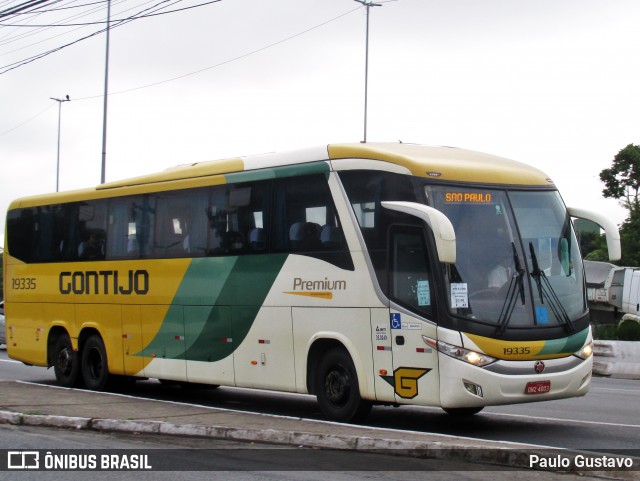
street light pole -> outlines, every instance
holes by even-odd
[[[110,40],[111,18],[111,0],[107,0],[107,16],[106,39],[105,71],[104,86],[103,118],[102,154],[101,159],[101,184],[105,184],[106,172],[106,156],[107,134],[107,110],[108,88],[109,64],[109,50]]]
[[[368,62],[369,54],[369,13],[370,7],[382,6],[382,4],[374,3],[370,0],[353,0],[365,6],[366,8],[366,37],[365,60],[365,81],[364,104],[364,130],[363,143],[367,143],[367,128],[368,94],[368,68],[369,60]]]
[[[51,99],[58,102],[58,123],[57,146],[57,153],[56,176],[56,192],[60,191],[59,190],[59,182],[60,160],[60,150],[61,128],[61,106],[63,102],[71,101],[68,94],[64,99],[50,98]]]

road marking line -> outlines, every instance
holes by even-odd
[[[590,388],[590,391],[608,391],[627,392],[636,394],[640,393],[640,390],[635,389],[631,389],[611,388]]]
[[[538,417],[530,415],[523,415],[504,413],[484,412],[485,415],[508,417],[532,419],[543,421],[566,423],[584,424],[593,425],[597,425],[619,427],[623,427],[640,428],[640,424],[634,424],[614,423],[593,421],[570,419],[552,418],[542,417]]]

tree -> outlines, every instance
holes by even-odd
[[[582,232],[578,231],[580,250],[586,260],[606,262],[609,262],[606,240],[603,236],[598,233],[588,232]]]
[[[627,266],[640,266],[640,212],[636,210],[630,212],[629,216],[620,227],[620,231],[622,251],[622,255],[621,264]]]
[[[627,208],[631,213],[640,211],[640,200],[639,196],[640,184],[640,146],[633,144],[629,144],[618,153],[614,158],[612,167],[605,169],[600,172],[600,179],[605,185],[603,192],[604,197],[618,199],[623,207]]]
[[[629,210],[629,215],[620,228],[622,251],[621,265],[634,266],[640,265],[640,145],[629,144],[615,156],[611,167],[600,172],[600,179],[605,185],[603,192],[604,197],[618,199],[623,207]]]

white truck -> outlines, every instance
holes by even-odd
[[[606,262],[584,261],[587,283],[588,300],[593,322],[602,323],[611,323],[619,321],[622,316],[626,314],[640,316],[640,267],[619,267]]]

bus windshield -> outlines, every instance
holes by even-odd
[[[498,335],[508,328],[547,327],[562,325],[569,331],[573,331],[573,321],[585,315],[587,309],[582,264],[572,224],[559,194],[555,191],[513,191],[432,186],[425,186],[429,202],[450,219],[456,232],[457,244],[457,262],[447,267],[446,280],[449,308],[452,314],[483,324],[495,324]]]

